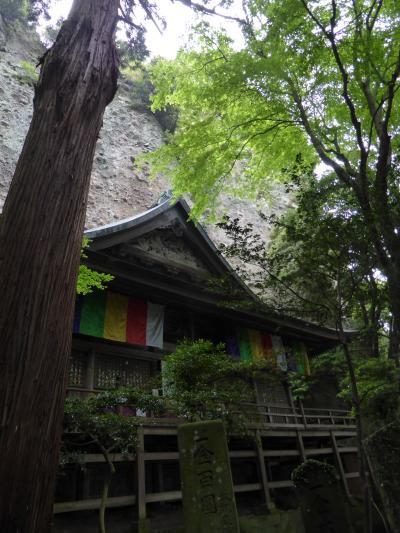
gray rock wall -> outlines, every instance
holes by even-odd
[[[149,182],[146,172],[138,173],[134,168],[133,159],[137,154],[154,149],[162,143],[162,131],[154,116],[149,113],[141,113],[131,108],[128,95],[124,90],[119,90],[114,100],[106,111],[94,161],[87,213],[87,227],[93,227],[131,216],[148,208],[168,186],[165,180],[157,180]],[[28,32],[24,40],[20,40],[21,30],[18,25],[5,31],[4,24],[0,23],[0,210],[4,202],[14,170],[32,116],[33,87],[20,79],[25,74],[20,62],[25,61],[35,64],[44,50],[34,32]]]
[[[97,145],[92,174],[87,213],[86,226],[90,228],[126,218],[149,208],[169,186],[167,179],[149,180],[146,171],[138,172],[134,164],[134,157],[140,153],[153,150],[162,144],[162,129],[154,116],[148,112],[139,112],[132,107],[127,89],[122,87],[118,91],[114,100],[106,110],[103,127]],[[33,87],[23,80],[25,72],[20,63],[26,61],[34,65],[45,50],[34,31],[28,31],[18,23],[7,28],[0,17],[0,211],[4,202],[14,170],[30,121],[32,113]],[[250,202],[224,197],[223,206],[232,217],[237,216],[248,222],[252,222],[259,231],[268,234],[268,226],[259,216],[256,208]],[[273,208],[265,205],[264,212],[279,211],[286,207],[288,200],[278,187]],[[207,226],[211,236],[218,241],[224,239],[223,233],[214,226]]]

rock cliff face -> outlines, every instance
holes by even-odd
[[[169,186],[167,179],[149,180],[146,171],[138,172],[134,164],[135,156],[144,152],[153,150],[162,144],[162,129],[154,116],[149,112],[135,110],[131,103],[128,89],[122,84],[115,98],[106,111],[103,126],[97,146],[93,167],[86,222],[87,228],[92,228],[126,218],[149,208]],[[0,15],[0,211],[4,202],[17,160],[31,119],[33,94],[32,68],[27,68],[27,63],[33,66],[44,51],[36,33],[23,27],[18,23],[6,27]],[[224,198],[224,205],[231,216],[241,218],[247,222],[252,222],[258,230],[268,233],[268,228],[251,203],[236,199]],[[264,212],[273,211],[278,212],[286,207],[288,200],[278,188],[274,207],[265,207]],[[223,239],[223,235],[215,227],[208,227],[211,236],[217,240]]]
[[[106,110],[103,127],[97,145],[93,168],[87,215],[87,227],[98,226],[131,216],[148,208],[168,186],[165,180],[149,181],[146,173],[138,173],[134,168],[133,162],[136,155],[157,148],[162,141],[162,130],[154,116],[149,113],[135,111],[130,105],[129,96],[125,90],[120,89],[111,105]],[[25,31],[17,24],[6,28],[4,23],[0,21],[0,210],[4,202],[13,173],[30,121],[32,113],[33,88],[26,77],[24,61],[34,65],[44,50],[37,36],[33,31]],[[25,35],[24,40],[19,39],[21,35]]]

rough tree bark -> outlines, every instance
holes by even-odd
[[[0,532],[5,533],[46,533],[50,529],[54,486],[62,427],[63,407],[71,339],[71,329],[80,251],[92,162],[105,107],[113,98],[117,84],[117,60],[114,42],[119,0],[75,0],[69,17],[63,26],[55,44],[45,57],[35,95],[33,117],[4,208],[0,228],[0,451]]]
[[[99,533],[106,533],[105,514],[108,497],[110,487],[113,475],[115,474],[116,470],[110,456],[110,451],[105,448],[99,444],[102,453],[108,468],[104,479],[101,497],[99,512]]]

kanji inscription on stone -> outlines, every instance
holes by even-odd
[[[205,422],[191,423],[180,426],[178,430],[178,440],[180,456],[180,468],[182,484],[184,514],[186,531],[193,533],[239,533],[239,526],[237,514],[225,431],[223,425],[220,421],[207,421]]]

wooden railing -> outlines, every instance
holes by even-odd
[[[245,418],[246,423],[260,425],[265,425],[275,427],[281,426],[306,429],[341,427],[354,429],[356,424],[354,417],[350,415],[348,411],[343,409],[305,408],[301,405],[298,407],[293,407],[282,404],[273,404],[251,403],[243,404],[238,413]],[[72,396],[85,397],[101,393],[103,391],[84,388],[74,388],[68,389],[67,395]],[[167,418],[174,418],[173,413],[169,407],[169,413]],[[152,417],[152,413],[148,413],[148,417]]]
[[[303,418],[296,421],[291,417],[300,417],[299,413],[268,413],[268,417],[283,416],[292,420],[292,427],[282,427],[281,423],[270,422],[262,428],[249,428],[250,440],[246,440],[242,448],[230,449],[229,454],[232,460],[252,461],[257,467],[257,473],[254,478],[245,482],[236,482],[234,488],[235,494],[244,493],[259,492],[267,505],[275,496],[275,491],[292,487],[293,483],[290,478],[290,472],[284,470],[284,477],[279,470],[271,471],[270,465],[282,460],[287,465],[293,459],[293,467],[308,458],[321,459],[330,457],[336,464],[339,477],[347,496],[351,497],[352,487],[358,495],[357,487],[354,483],[360,475],[355,468],[358,463],[355,442],[356,430],[349,425],[329,424],[324,428],[328,416],[337,422],[336,417],[348,417],[344,410],[305,409],[304,417],[312,417],[312,424],[305,428]],[[165,463],[174,463],[179,477],[179,453],[176,439],[178,431],[177,423],[182,423],[182,418],[176,422],[166,418],[146,423],[146,418],[138,430],[138,440],[137,453],[130,457],[120,453],[113,454],[112,458],[113,462],[124,462],[128,460],[135,461],[137,473],[137,485],[134,493],[109,498],[107,507],[135,506],[140,518],[145,519],[147,515],[147,505],[158,502],[179,501],[182,496],[178,486],[168,489],[164,486],[163,469]],[[54,509],[55,513],[61,513],[86,510],[99,508],[100,500],[87,494],[84,500],[57,502]],[[80,463],[104,463],[104,457],[100,454],[87,453],[81,456]],[[147,487],[146,476],[150,474],[146,467],[150,462],[158,468],[156,477],[150,479],[154,485]],[[283,437],[285,439],[279,449],[272,443]],[[169,450],[165,449],[166,438],[170,439]],[[311,434],[313,439],[306,439]],[[281,427],[270,427],[274,424]],[[265,408],[263,416],[267,416]]]
[[[280,404],[247,404],[244,411],[251,421],[262,423],[272,426],[284,426],[305,428],[334,427],[340,426],[355,428],[355,419],[345,410],[337,409],[308,408],[287,406]]]

